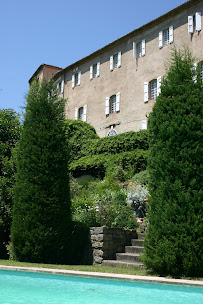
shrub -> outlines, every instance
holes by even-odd
[[[135,212],[137,216],[137,217],[142,218],[146,215],[146,206],[145,199],[147,199],[148,193],[147,187],[143,185],[137,184],[137,182],[131,182],[128,184],[127,193],[127,203]]]
[[[81,157],[86,156],[89,150],[89,146],[91,146],[95,140],[99,139],[99,137],[96,133],[95,129],[89,124],[80,120],[72,120],[66,119],[64,122],[65,126],[65,130],[68,142],[70,159],[70,162]]]
[[[125,191],[121,187],[121,186],[109,180],[102,181],[98,181],[90,183],[87,188],[83,188],[78,196],[75,196],[72,202],[73,219],[83,223],[90,227],[93,226],[101,226],[105,225],[109,227],[113,227],[126,228],[133,229],[137,227],[137,223],[135,218],[130,207],[126,203],[126,195]]]
[[[140,171],[140,172],[135,174],[132,178],[131,181],[141,185],[147,185],[149,182],[149,178],[150,178],[148,170],[143,170],[145,171]]]
[[[122,162],[122,168],[127,171],[130,170],[134,173],[138,172],[146,168],[147,162],[148,151],[141,150],[137,150],[128,152],[124,152],[113,155],[103,154],[83,157],[78,160],[74,161],[70,164],[70,169],[74,177],[80,176],[85,174],[89,174],[95,177],[104,178],[106,170],[110,161],[113,164],[119,166]]]

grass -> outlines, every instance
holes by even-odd
[[[137,268],[116,267],[97,265],[66,265],[46,264],[32,263],[24,262],[20,262],[12,260],[1,260],[0,258],[0,265],[8,266],[31,267],[47,268],[52,269],[74,270],[77,271],[98,272],[108,273],[123,274],[133,275],[146,276],[156,276],[158,277],[159,275],[152,272],[153,271]],[[199,280],[203,281],[203,278],[191,277],[177,277],[180,279],[195,280]],[[167,278],[172,278],[171,276],[167,276]]]
[[[96,272],[113,273],[120,274],[139,275],[150,275],[152,274],[148,271],[143,269],[135,268],[114,267],[98,265],[65,265],[45,264],[29,263],[25,262],[21,262],[10,260],[0,260],[0,265],[9,266],[30,267],[38,267],[42,268],[61,269],[68,270],[83,271]]]

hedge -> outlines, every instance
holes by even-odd
[[[130,167],[134,174],[141,171],[146,169],[148,153],[148,150],[139,149],[127,152],[123,152],[115,154],[114,155],[105,153],[99,155],[87,156],[83,157],[78,160],[73,161],[70,165],[70,170],[75,178],[82,175],[89,174],[93,176],[102,178],[105,176],[105,172],[109,162],[113,162],[113,163],[118,165],[122,163],[122,168],[128,170]]]

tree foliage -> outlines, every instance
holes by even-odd
[[[16,182],[14,190],[14,200],[13,219],[11,235],[12,239],[13,251],[15,258],[21,261],[52,263],[62,263],[66,262],[67,256],[67,242],[69,234],[71,216],[70,209],[68,163],[68,152],[63,120],[64,120],[64,110],[65,100],[58,98],[57,90],[51,82],[41,82],[43,83],[34,82],[30,88],[27,100],[26,111],[23,126],[22,135],[19,142],[19,147],[17,157],[17,169]]]
[[[149,151],[148,168],[150,175],[150,203],[151,207],[149,219],[150,223],[145,242],[145,252],[144,261],[147,267],[151,268],[160,274],[165,274],[195,276],[202,276],[203,272],[203,223],[202,218],[203,214],[202,193],[202,155],[203,157],[202,118],[203,111],[202,102],[203,98],[202,81],[198,69],[196,71],[193,67],[194,61],[189,50],[180,51],[174,50],[171,63],[161,86],[161,93],[157,100],[152,113],[149,118],[149,143],[150,147]]]
[[[7,255],[6,246],[10,240],[9,236],[12,218],[13,194],[13,188],[15,180],[15,176],[16,168],[14,160],[15,151],[14,151],[16,143],[19,139],[21,131],[21,126],[18,114],[14,111],[10,109],[2,109],[0,112],[0,258],[4,258],[8,257]]]

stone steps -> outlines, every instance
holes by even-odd
[[[135,267],[144,268],[144,266],[140,257],[140,256],[143,252],[144,248],[143,246],[144,242],[144,234],[138,234],[138,239],[131,239],[131,246],[125,246],[125,253],[116,253],[116,260],[103,260],[102,266],[103,265],[117,267],[121,266],[122,267]]]

